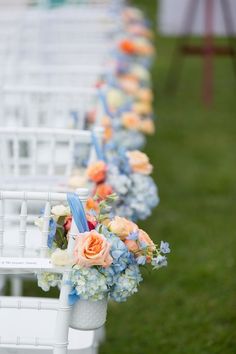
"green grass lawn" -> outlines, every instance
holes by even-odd
[[[236,85],[230,60],[221,58],[215,61],[215,99],[211,110],[203,107],[200,94],[202,69],[201,59],[187,59],[179,89],[175,97],[169,97],[163,90],[171,54],[175,43],[175,39],[169,39],[157,36],[156,43],[158,56],[153,69],[153,82],[156,95],[157,135],[149,139],[146,151],[155,166],[154,176],[160,188],[161,203],[151,218],[141,225],[157,240],[163,239],[170,242],[172,249],[168,268],[151,274],[144,274],[145,280],[141,286],[139,293],[123,304],[110,304],[107,326],[107,339],[101,350],[101,354],[217,354],[236,354],[236,308],[235,304],[236,282],[235,254],[236,248],[235,222],[236,214]],[[132,1],[143,7],[150,18],[155,19],[155,0],[142,1]]]

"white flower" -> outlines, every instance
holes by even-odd
[[[37,273],[38,285],[40,287],[45,291],[49,291],[50,287],[53,286],[51,287],[59,286],[62,276],[61,274],[44,272],[40,272],[42,273]]]
[[[52,263],[57,266],[61,266],[72,265],[73,263],[73,259],[70,258],[68,254],[67,250],[63,250],[58,248],[52,253],[51,257]]]
[[[34,224],[40,229],[41,232],[43,229],[44,220],[43,217],[37,217],[35,221],[34,220]]]
[[[52,206],[51,213],[57,217],[64,216],[69,216],[70,214],[70,209],[69,207],[65,207],[65,206],[61,204],[62,205],[57,205],[53,207]]]

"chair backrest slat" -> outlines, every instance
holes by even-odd
[[[20,220],[19,241],[19,248],[20,253],[22,256],[24,255],[25,241],[27,229],[27,201],[25,200],[23,200],[21,206]]]
[[[54,184],[54,189],[57,189],[58,182],[66,188],[68,179],[72,174],[74,169],[80,168],[85,158],[90,163],[97,160],[96,153],[93,144],[93,139],[91,131],[65,129],[41,128],[0,128],[0,141],[3,148],[0,152],[0,189],[19,188],[32,188],[32,185],[26,186],[31,180],[37,185],[44,181],[45,183],[42,187],[46,190]],[[97,127],[94,131],[95,135],[100,142],[103,129]]]

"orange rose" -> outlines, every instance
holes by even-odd
[[[94,210],[96,212],[100,211],[99,210],[99,206],[98,202],[94,200],[94,199],[90,197],[90,198],[87,199],[85,208],[86,208],[87,211]]]
[[[131,54],[131,55],[135,54],[136,51],[136,47],[132,40],[127,39],[122,40],[119,44],[119,49],[123,52],[127,54]]]
[[[128,157],[130,165],[133,171],[134,172],[147,175],[151,174],[152,170],[153,170],[153,166],[149,163],[149,159],[146,154],[141,152],[137,150],[133,151],[128,151],[126,152],[126,156]]]
[[[113,192],[112,187],[110,185],[103,183],[101,184],[99,184],[96,188],[95,194],[98,195],[99,198],[103,200],[107,198],[106,197],[112,194]]]
[[[136,113],[132,112],[126,112],[128,113],[124,113],[121,118],[122,124],[125,128],[133,130],[137,130],[139,128],[140,122],[140,118]]]
[[[110,266],[113,260],[109,252],[110,252],[111,245],[103,235],[98,233],[96,230],[92,230],[92,231],[81,234],[77,237],[74,250],[75,263],[82,267],[101,266],[105,268]]]
[[[89,166],[87,169],[87,175],[90,180],[96,183],[99,183],[105,180],[106,177],[107,167],[104,161],[97,161]]]
[[[155,133],[155,127],[154,123],[152,119],[144,119],[140,121],[139,130],[145,134],[149,134],[151,135]]]

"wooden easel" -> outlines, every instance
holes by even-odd
[[[230,5],[228,0],[220,0],[224,20],[228,41],[228,46],[218,46],[214,44],[213,24],[214,12],[214,0],[205,0],[204,17],[204,27],[203,43],[200,45],[194,45],[188,44],[197,10],[201,0],[191,0],[187,9],[184,21],[183,27],[185,35],[179,38],[172,60],[167,77],[166,88],[168,92],[172,91],[172,92],[176,91],[180,78],[181,71],[183,66],[183,57],[191,55],[192,56],[197,55],[203,57],[203,77],[202,92],[203,100],[206,106],[210,106],[213,99],[213,78],[214,74],[213,69],[213,60],[215,56],[231,56],[235,77],[236,79],[236,51],[235,40],[233,37],[233,21],[230,10]]]

